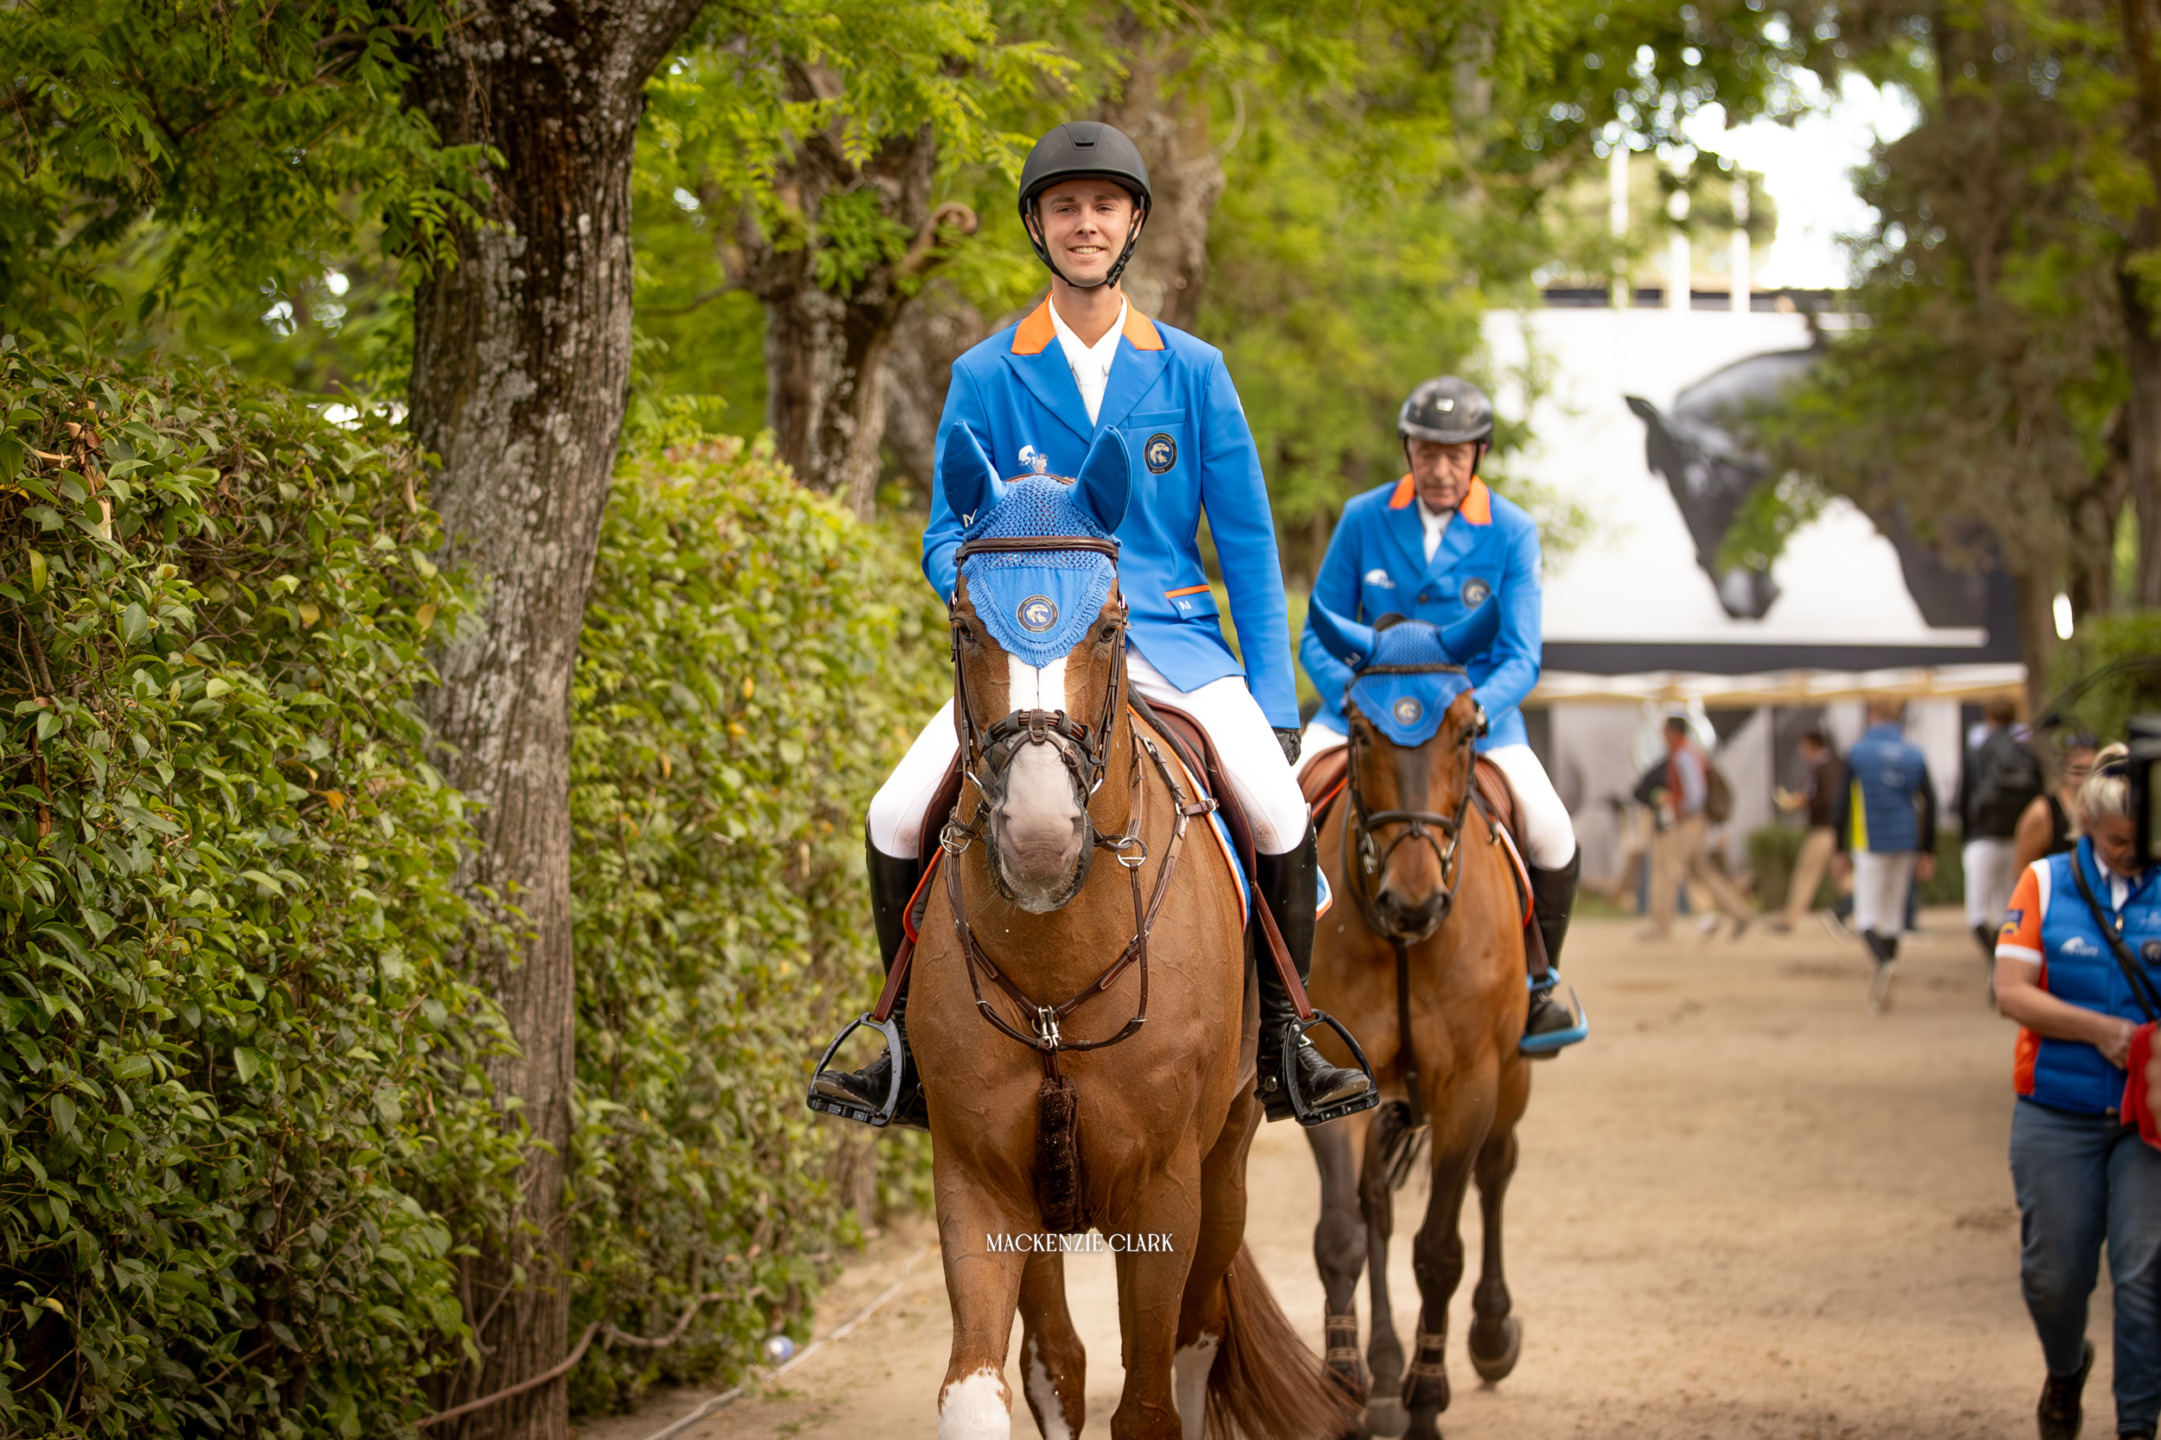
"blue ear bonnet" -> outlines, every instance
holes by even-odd
[[[977,615],[1007,652],[1040,667],[1070,654],[1099,615],[1117,573],[1113,562],[1101,553],[1077,551],[971,554],[958,567]],[[1114,538],[1077,503],[1077,486],[1049,477],[1026,477],[1002,486],[1002,494],[963,531],[963,540],[1061,535],[1108,540]]]
[[[1438,628],[1424,621],[1406,620],[1374,633],[1372,656],[1356,671],[1345,696],[1391,742],[1408,748],[1420,746],[1437,735],[1444,716],[1453,700],[1473,687],[1469,677],[1462,672],[1374,673],[1398,667],[1458,664],[1443,643]]]

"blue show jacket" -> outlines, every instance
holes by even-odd
[[[1424,531],[1410,475],[1350,500],[1333,535],[1312,592],[1313,601],[1366,625],[1390,611],[1445,627],[1485,602],[1501,606],[1500,629],[1492,646],[1465,667],[1490,725],[1479,749],[1529,743],[1519,706],[1537,684],[1541,666],[1542,604],[1540,544],[1536,524],[1526,512],[1475,478],[1429,563],[1424,555]],[[1341,731],[1348,729],[1342,702],[1353,672],[1321,644],[1308,621],[1299,655],[1322,700],[1317,718]]]
[[[966,427],[1001,476],[1076,475],[1098,430],[1116,426],[1127,436],[1134,485],[1131,501],[1120,526],[1119,589],[1130,607],[1129,642],[1176,687],[1189,692],[1219,678],[1242,674],[1272,727],[1294,728],[1298,719],[1284,595],[1269,501],[1251,431],[1219,351],[1175,328],[1152,322],[1130,306],[1094,426],[1058,342],[1047,299],[1023,321],[972,348],[955,363],[938,437],[939,460],[955,427]],[[962,524],[935,481],[922,554],[922,570],[942,598],[953,595]],[[1243,669],[1224,636],[1196,538],[1204,513],[1217,551],[1245,661]]]
[[[1894,721],[1870,727],[1845,757],[1849,785],[1834,801],[1834,828],[1841,848],[1849,851],[1934,853],[1937,801],[1924,756]]]
[[[2082,837],[2075,850],[2036,861],[2039,917],[2040,986],[2067,1003],[2139,1023],[2147,1019],[2106,939],[2078,891],[2071,866],[2079,865],[2104,913],[2122,920],[2121,937],[2156,989],[2161,987],[2161,888],[2152,867],[2130,885],[2121,911],[2113,911],[2111,886],[2094,856],[2091,840]],[[2015,1086],[2020,1095],[2053,1108],[2092,1115],[2119,1109],[2126,1073],[2112,1065],[2095,1046],[2084,1042],[2041,1037],[2022,1027],[2015,1056]],[[2001,943],[2025,954],[2034,929],[2016,900]],[[2021,898],[2030,893],[2022,881]]]

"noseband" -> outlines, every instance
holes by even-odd
[[[1460,873],[1460,837],[1475,787],[1467,773],[1462,795],[1453,816],[1431,811],[1404,809],[1369,811],[1359,784],[1362,741],[1357,727],[1350,727],[1347,780],[1352,815],[1343,832],[1343,871],[1364,919],[1375,933],[1399,944],[1415,942],[1424,936],[1404,933],[1383,922],[1377,911],[1373,888],[1399,847],[1413,840],[1425,844],[1435,856],[1441,875],[1442,918],[1448,915]],[[1374,665],[1354,672],[1353,681],[1371,675],[1434,674],[1468,675],[1461,664]],[[1378,827],[1399,824],[1405,828],[1377,847],[1374,834]],[[1352,864],[1354,843],[1357,865]]]

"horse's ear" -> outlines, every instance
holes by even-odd
[[[1444,650],[1454,662],[1463,663],[1481,654],[1490,647],[1497,635],[1500,625],[1500,605],[1497,600],[1490,600],[1475,607],[1466,615],[1439,631],[1438,638]]]
[[[1123,431],[1109,426],[1095,438],[1076,478],[1077,501],[1106,532],[1115,532],[1125,516],[1131,493],[1131,463]]]
[[[994,469],[967,425],[956,424],[946,430],[937,461],[937,475],[950,511],[964,523],[996,495],[997,477]]]
[[[1340,617],[1317,602],[1309,605],[1307,619],[1324,648],[1339,661],[1356,668],[1364,664],[1372,654],[1375,642],[1374,629]]]

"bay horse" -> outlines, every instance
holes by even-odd
[[[1116,1260],[1125,1384],[1110,1426],[1116,1440],[1198,1440],[1202,1435],[1311,1440],[1355,1421],[1357,1406],[1284,1318],[1243,1243],[1246,1154],[1261,1113],[1253,1091],[1257,1009],[1244,955],[1243,882],[1206,830],[1210,805],[1160,734],[1133,711],[1126,681],[1126,603],[1117,586],[1115,539],[1134,480],[1123,435],[1111,428],[1098,437],[1075,480],[1033,475],[1002,483],[964,429],[949,437],[939,476],[955,513],[967,517],[951,620],[962,785],[917,898],[908,1029],[928,1109],[938,1222],[954,1339],[939,1397],[940,1440],[1006,1440],[1013,1400],[1003,1376],[1015,1310],[1023,1317],[1023,1392],[1045,1439],[1078,1435],[1084,1420],[1085,1356],[1065,1303],[1060,1236],[1097,1229]]]
[[[1528,883],[1519,890],[1513,846],[1477,790],[1473,766],[1485,719],[1460,663],[1490,644],[1499,608],[1488,603],[1445,630],[1411,619],[1367,628],[1313,606],[1311,620],[1321,642],[1356,671],[1346,702],[1350,742],[1339,757],[1321,756],[1306,772],[1309,795],[1322,805],[1319,854],[1337,902],[1317,934],[1310,994],[1358,1036],[1387,1100],[1378,1110],[1307,1132],[1322,1178],[1323,1208],[1313,1244],[1326,1295],[1327,1362],[1369,1399],[1363,1434],[1433,1440],[1450,1397],[1445,1355],[1448,1306],[1465,1270],[1460,1211],[1474,1176],[1480,1193],[1484,1250],[1468,1347],[1474,1368],[1489,1383],[1511,1373],[1522,1343],[1502,1265],[1502,1206],[1517,1160],[1515,1129],[1529,1101],[1530,1065],[1520,1050],[1527,1010],[1525,935]],[[1395,1189],[1409,1176],[1422,1139],[1428,1144],[1431,1186],[1426,1212],[1413,1244],[1421,1309],[1407,1374],[1386,1279]],[[1361,1268],[1367,1272],[1372,1333],[1362,1366],[1354,1301]],[[1488,769],[1505,806],[1506,782]]]

